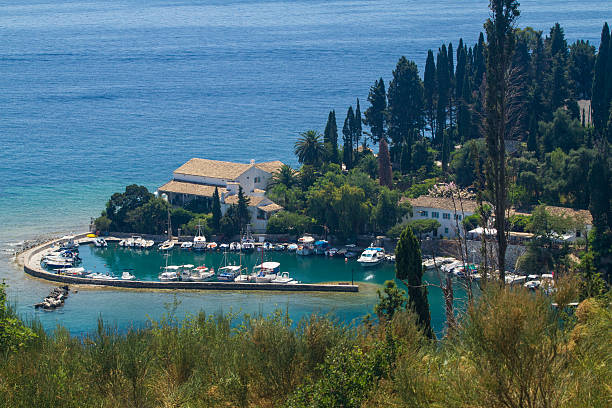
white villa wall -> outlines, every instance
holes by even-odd
[[[265,190],[267,186],[269,180],[272,175],[254,166],[252,166],[238,177],[237,177],[236,181],[239,182],[245,192],[248,194],[252,193],[256,189],[260,189]],[[257,183],[255,180],[258,178]]]
[[[462,225],[461,222],[463,218],[474,214],[467,211],[463,212],[429,207],[413,207],[413,216],[409,218],[410,220],[427,219],[433,219],[438,221],[441,225],[437,231],[437,237],[455,238],[458,236],[457,223],[455,220],[455,214],[462,219],[457,220],[461,229]],[[437,217],[433,217],[432,213],[438,213]],[[444,214],[448,214],[448,218],[444,218]],[[434,236],[432,232],[427,236]],[[428,215],[423,215],[424,211]]]

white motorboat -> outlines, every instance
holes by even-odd
[[[305,256],[313,254],[314,250],[314,243],[315,241],[313,237],[309,236],[304,236],[298,239],[298,246],[296,250],[296,254]]]
[[[253,251],[255,248],[254,242],[255,242],[252,236],[250,229],[250,224],[247,224],[246,232],[244,234],[240,242],[242,251],[249,252],[249,251]]]
[[[242,248],[240,243],[236,242],[232,242],[231,244],[230,242],[229,249],[231,251],[240,251],[241,249]]]
[[[366,248],[361,255],[357,260],[357,262],[366,267],[371,266],[376,266],[386,259],[385,258],[384,252],[381,251],[380,248]]]
[[[254,266],[252,275],[251,276],[251,282],[253,279],[257,283],[268,283],[275,279],[280,269],[280,263],[276,262],[263,262],[261,264]]]
[[[163,251],[168,251],[173,249],[175,245],[174,241],[167,241],[169,240],[165,241],[161,244],[160,243],[159,249]]]
[[[250,282],[251,275],[241,274],[234,279],[234,282],[241,283],[246,283]]]
[[[92,273],[86,276],[88,278],[99,280],[117,280],[117,277],[112,276],[107,274],[97,273]]]
[[[140,236],[133,236],[132,238],[133,240],[133,244],[134,248],[136,248],[141,249],[145,247],[146,241]]]
[[[230,249],[230,248],[229,244],[223,243],[221,244],[220,244],[218,248],[222,251],[226,251]]]
[[[274,246],[274,250],[277,251],[284,251],[286,249],[285,245],[281,244],[277,244]]]
[[[292,243],[288,245],[287,248],[288,251],[291,252],[297,251],[298,247],[298,245],[294,243]]]
[[[164,269],[164,270],[158,277],[160,281],[177,281],[178,279],[178,271],[179,267],[171,265],[165,268]]]
[[[100,237],[96,237],[93,242],[96,248],[97,247],[107,247],[108,245],[105,239]]]
[[[271,283],[286,284],[292,284],[299,283],[290,277],[288,272],[283,272],[279,275],[277,275],[275,279],[271,280]]]
[[[128,271],[123,271],[121,278],[123,280],[131,280],[135,279],[135,275],[132,274]]]
[[[63,249],[77,249],[79,245],[75,240],[75,237],[71,235],[63,236],[60,240],[60,248]]]
[[[211,251],[213,251],[217,249],[218,245],[216,242],[211,242],[207,244],[207,249]]]
[[[220,267],[218,271],[217,280],[221,281],[232,282],[240,275],[241,267],[240,265],[228,265],[226,266]]]
[[[197,233],[193,240],[193,247],[192,245],[193,250],[198,250],[198,251],[207,249],[206,248],[206,239],[201,230],[202,226],[199,222],[198,225]]]
[[[210,269],[203,265],[192,270],[190,276],[186,278],[187,280],[192,281],[204,281],[211,280],[214,276],[215,274],[214,269]]]
[[[265,251],[268,251],[273,250],[274,247],[272,243],[268,242],[264,242],[262,246]]]
[[[193,246],[193,242],[188,241],[181,243],[180,249],[187,250],[192,248]]]
[[[338,250],[337,248],[331,248],[326,250],[325,255],[331,257],[335,256],[337,254]]]
[[[52,260],[46,259],[42,261],[45,266],[52,269],[60,269],[69,268],[73,267],[73,262],[69,261],[57,260]]]
[[[62,268],[57,270],[57,271],[60,275],[73,276],[79,277],[85,274],[85,268],[81,267],[71,267],[69,268]]]

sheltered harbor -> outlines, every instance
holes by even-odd
[[[45,270],[39,265],[44,252],[60,241],[62,239],[56,239],[25,251],[22,255],[25,272],[31,276],[55,282],[59,282],[67,284],[86,285],[139,289],[197,290],[247,290],[270,291],[315,292],[359,292],[358,285],[347,283],[318,283],[314,284],[306,283],[300,283],[289,285],[273,283],[213,282],[184,282],[180,281],[168,282],[133,280],[104,280],[82,277],[62,275]],[[87,234],[76,235],[75,239],[85,239]]]

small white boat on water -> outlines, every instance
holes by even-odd
[[[160,281],[177,281],[179,276],[178,275],[180,271],[181,267],[177,265],[167,265],[169,266],[165,266],[162,272],[158,277]]]
[[[220,281],[230,282],[234,282],[236,278],[240,275],[240,272],[242,268],[240,265],[228,265],[219,268],[217,276],[217,280]]]
[[[193,240],[193,244],[192,246],[193,250],[201,251],[206,249],[206,239],[204,235],[202,234],[201,229],[201,225],[202,224],[198,223],[198,228],[197,233]]]
[[[263,262],[262,264],[254,266],[252,275],[251,276],[251,281],[255,281],[257,283],[269,283],[276,278],[279,272],[280,268],[280,263],[276,262]]]
[[[84,275],[85,273],[85,268],[81,267],[71,267],[69,268],[62,268],[57,270],[57,271],[60,275],[73,276],[79,277]]]
[[[63,236],[60,240],[60,248],[63,249],[77,249],[79,245],[75,240],[75,237],[71,235]]]
[[[374,248],[370,247],[363,251],[362,255],[356,260],[359,264],[365,267],[369,267],[378,265],[385,260],[385,255],[381,248]]]
[[[100,237],[96,237],[93,242],[96,248],[97,247],[107,247],[108,245],[105,239]]]
[[[218,250],[225,251],[229,250],[229,244],[223,243],[221,244],[220,244],[218,248],[220,249]]]
[[[197,282],[206,281],[211,280],[215,275],[214,269],[210,269],[203,265],[198,267],[197,267],[192,270],[190,276],[185,279],[187,280]]]
[[[218,248],[218,244],[215,242],[211,242],[207,244],[207,249],[211,251],[213,251],[217,249]]]
[[[299,255],[305,256],[310,255],[314,253],[314,243],[315,241],[313,237],[309,236],[304,236],[298,239],[298,246],[296,250],[296,254]]]
[[[175,245],[174,241],[167,241],[169,240],[165,241],[161,244],[160,243],[159,249],[163,251],[168,251],[173,249]]]
[[[287,246],[287,251],[292,252],[293,252],[297,251],[298,247],[298,245],[294,243],[292,243]]]
[[[288,272],[282,272],[281,274],[276,276],[276,278],[271,280],[271,283],[284,284],[297,284],[298,282],[294,280],[294,279],[290,277]]]
[[[247,252],[253,251],[255,249],[254,240],[250,230],[250,224],[247,224],[245,233],[244,234],[242,238],[240,243],[242,251]]]
[[[231,244],[230,242],[229,249],[231,251],[240,251],[241,249],[242,248],[240,243],[236,242],[232,242]]]
[[[61,269],[70,268],[74,266],[74,263],[71,261],[46,259],[42,261],[42,262],[45,266],[51,269]]]
[[[132,274],[128,271],[123,271],[121,278],[121,280],[133,280],[135,279],[135,275]]]
[[[188,241],[181,243],[180,249],[187,250],[192,248],[193,246],[193,242]]]

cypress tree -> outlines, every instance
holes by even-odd
[[[507,95],[510,85],[506,75],[511,65],[511,60],[515,42],[514,26],[519,13],[517,0],[491,0],[489,5],[492,16],[485,24],[488,42],[487,47],[486,115],[484,126],[488,157],[486,167],[487,185],[492,197],[495,217],[495,226],[496,230],[498,267],[502,284],[505,283],[505,260],[507,244],[506,230],[507,184],[505,141],[509,117],[509,101]]]
[[[479,36],[478,42],[474,49],[474,90],[478,91],[482,82],[486,68],[485,55],[486,49],[484,37],[482,31]]]
[[[379,185],[384,186],[391,188],[393,183],[392,176],[392,170],[390,156],[387,143],[384,137],[380,140],[378,158],[379,171],[378,169],[379,177]]]
[[[236,215],[240,225],[241,226],[245,225],[250,223],[251,217],[248,208],[250,202],[249,198],[245,196],[243,191],[242,186],[239,186],[238,197],[238,201]]]
[[[212,214],[211,223],[212,229],[216,232],[218,232],[220,227],[220,221],[222,217],[219,192],[216,186],[212,198]]]
[[[448,92],[448,106],[449,126],[452,130],[457,119],[453,117],[455,109],[455,91],[454,56],[452,43],[449,43],[447,52],[448,70],[449,81],[448,84],[449,89]]]
[[[437,55],[436,68],[437,90],[438,92],[436,120],[437,124],[436,134],[434,140],[437,145],[442,145],[446,126],[449,84],[449,79],[447,55],[446,46],[443,44]]]
[[[390,82],[388,90],[388,131],[392,141],[391,152],[391,156],[394,162],[401,163],[401,158],[404,152],[403,146],[407,146],[408,164],[410,160],[412,145],[420,133],[424,125],[423,112],[423,85],[418,73],[418,69],[416,65],[413,61],[408,61],[405,57],[401,57],[397,64],[396,68],[393,72],[393,80]]]
[[[550,82],[551,99],[550,101],[552,113],[564,105],[565,101],[569,96],[568,94],[567,73],[567,58],[568,54],[567,43],[565,39],[563,30],[557,22],[551,29],[548,41],[550,46],[550,51],[552,63],[549,82]]]
[[[434,337],[431,327],[431,320],[427,295],[427,288],[423,283],[423,270],[420,245],[411,228],[408,226],[401,234],[395,250],[396,258],[396,278],[402,281],[407,287],[410,307],[415,311],[419,323],[425,334],[430,338]]]
[[[428,50],[424,74],[424,100],[425,114],[430,130],[432,138],[436,135],[436,131],[435,127],[436,115],[436,68],[434,60],[434,56],[432,50]]]
[[[360,102],[357,97],[356,108],[354,114],[353,130],[354,134],[354,148],[357,149],[361,140],[362,134],[362,118],[360,110]],[[365,145],[365,139],[364,141],[364,147]]]
[[[463,95],[463,84],[466,72],[467,56],[462,44],[463,44],[462,39],[460,39],[459,46],[457,50],[457,61],[455,77],[455,98],[458,102],[462,99]]]
[[[343,161],[345,165],[347,170],[351,169],[353,166],[353,149],[354,131],[353,126],[355,118],[352,106],[350,106],[347,111],[347,115],[344,122],[342,131],[343,135]]]
[[[364,123],[370,127],[371,139],[374,144],[378,144],[381,139],[385,137],[385,117],[387,106],[386,92],[384,82],[382,78],[379,78],[370,89],[368,97],[369,106],[364,113],[365,118]]]
[[[609,41],[609,46],[606,65],[606,79],[605,85],[606,91],[605,98],[606,108],[609,109],[612,103],[612,44],[612,37]],[[612,36],[612,30],[611,33]]]
[[[594,73],[592,96],[591,104],[592,108],[592,118],[594,127],[602,133],[605,127],[609,108],[609,102],[607,99],[606,90],[607,76],[612,76],[608,72],[612,67],[607,67],[608,55],[610,52],[610,31],[607,22],[603,26],[601,37],[600,45],[595,64]]]
[[[333,163],[338,163],[339,159],[338,150],[338,132],[336,118],[335,114],[335,110],[329,111],[329,114],[324,133],[324,142],[327,152],[327,160]]]

